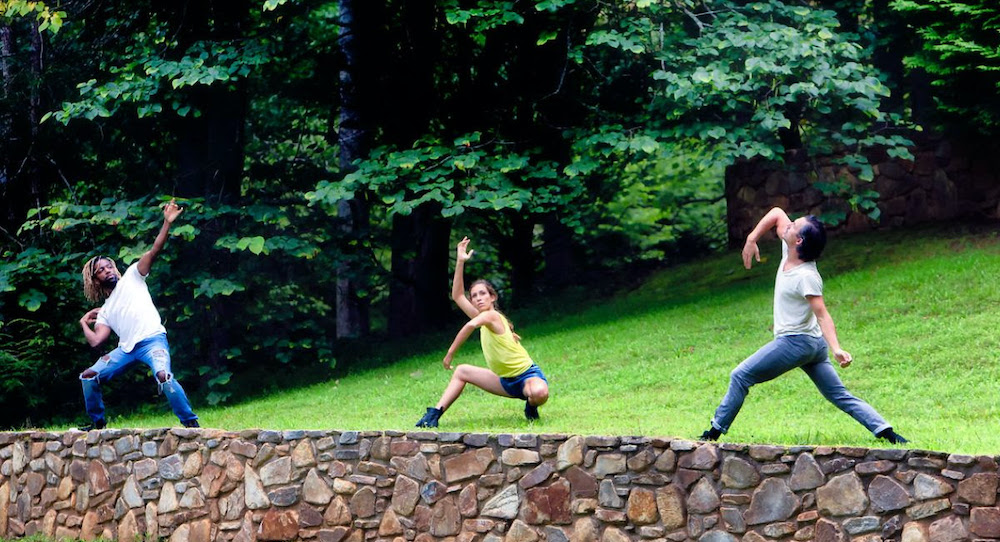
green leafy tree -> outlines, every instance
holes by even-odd
[[[41,2],[18,0],[0,0],[0,141],[4,141],[0,148],[0,230],[9,235],[28,208],[44,200],[46,190],[45,179],[38,171],[45,158],[36,149],[39,137],[37,126],[44,105],[42,96],[43,53],[46,41],[53,38],[62,27],[66,13]]]
[[[185,221],[162,270],[154,291],[172,337],[180,377],[191,377],[193,390],[213,404],[230,399],[237,373],[253,378],[274,364],[324,368],[334,365],[332,341],[325,338],[326,320],[331,311],[328,301],[312,287],[323,282],[323,269],[336,263],[335,253],[314,268],[295,264],[319,257],[330,238],[289,177],[304,163],[325,168],[328,145],[313,145],[328,129],[308,122],[292,127],[287,118],[308,119],[323,105],[303,111],[301,101],[291,100],[279,131],[271,121],[284,112],[269,110],[269,96],[246,110],[257,113],[259,134],[244,138],[244,111],[232,112],[252,72],[259,82],[288,80],[288,70],[265,71],[270,53],[285,55],[287,50],[254,32],[275,16],[264,12],[245,35],[233,36],[216,17],[208,30],[179,31],[170,25],[199,25],[166,8],[134,11],[98,2],[74,13],[63,29],[73,39],[62,42],[61,59],[79,53],[82,58],[58,80],[86,82],[61,94],[70,98],[41,125],[43,134],[56,132],[77,142],[60,148],[78,153],[53,154],[67,191],[54,190],[58,205],[40,205],[14,237],[0,272],[0,321],[23,323],[5,327],[12,337],[8,344],[28,344],[18,335],[32,316],[49,325],[55,340],[44,350],[36,347],[33,365],[44,369],[44,360],[63,360],[54,374],[39,373],[37,377],[60,386],[23,386],[29,393],[51,395],[35,415],[44,418],[55,412],[71,415],[79,410],[77,373],[93,356],[81,348],[77,331],[70,326],[86,308],[78,290],[78,264],[94,253],[111,254],[127,265],[142,252],[149,224],[155,224],[156,194],[187,195]],[[29,411],[10,408],[6,426],[22,423]],[[243,184],[245,150],[251,152],[254,177]],[[222,158],[237,156],[235,175]],[[137,397],[123,401],[123,407],[142,403]],[[308,64],[298,60],[287,66],[306,69]],[[292,35],[307,27],[298,19]],[[90,50],[92,43],[103,43],[108,49]],[[267,378],[268,385],[277,385],[279,378]]]
[[[629,63],[607,66],[608,73],[633,79],[650,90],[645,108],[621,119],[618,129],[606,124],[600,132],[581,137],[580,151],[591,149],[609,153],[652,154],[656,148],[699,149],[695,154],[706,170],[713,164],[730,164],[739,159],[784,160],[789,153],[813,156],[834,154],[863,181],[871,181],[874,173],[864,153],[871,148],[885,148],[892,156],[909,157],[908,142],[897,130],[897,122],[880,110],[881,99],[890,93],[866,60],[865,49],[848,34],[838,33],[839,22],[832,11],[774,1],[666,6],[656,3],[636,4],[636,12],[624,11],[587,39],[589,44],[618,52],[608,58],[627,57]],[[587,172],[601,163],[601,154],[581,152],[573,168]],[[845,195],[872,194],[868,189],[839,183],[826,188]],[[869,195],[856,202],[876,218],[878,209]]]
[[[341,1],[287,1],[127,5],[104,0],[66,3],[58,40],[39,50],[46,67],[1,106],[13,112],[38,88],[39,112],[52,111],[34,138],[40,198],[11,219],[0,247],[0,327],[10,379],[0,376],[0,389],[21,395],[45,417],[79,408],[76,373],[94,354],[81,345],[75,323],[86,307],[79,292],[78,266],[90,255],[107,252],[126,265],[139,256],[156,226],[160,197],[179,196],[188,208],[152,285],[171,337],[179,374],[194,394],[218,404],[301,372],[324,373],[366,345],[336,338],[338,268],[355,270],[359,296],[370,304],[373,333],[401,334],[438,329],[453,316],[446,298],[452,231],[477,239],[477,260],[514,303],[541,288],[593,279],[626,265],[646,265],[721,245],[721,170],[738,159],[780,160],[789,154],[834,152],[863,179],[866,173],[863,150],[879,145],[904,155],[880,104],[886,91],[867,62],[868,50],[827,11],[773,1],[696,3],[462,0],[354,2],[356,20],[363,17],[355,49],[345,48]],[[348,234],[337,207],[350,200],[366,204]],[[9,57],[11,73],[32,74],[27,55]],[[351,93],[339,76],[349,65],[346,50],[356,53]],[[869,199],[864,185],[830,184],[832,189]],[[361,128],[365,144],[345,150],[351,135]],[[28,410],[15,410],[3,424],[24,423]],[[125,399],[123,406],[146,403],[139,390]]]
[[[925,72],[930,79],[937,108],[940,113],[940,126],[946,126],[951,131],[971,130],[994,135],[1000,130],[1000,14],[1000,5],[990,0],[893,0],[891,7],[902,14],[908,25],[908,30],[917,36],[917,51],[905,59],[908,70]]]

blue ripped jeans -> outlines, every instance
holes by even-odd
[[[745,398],[753,385],[769,381],[795,368],[802,368],[825,398],[864,426],[874,434],[891,427],[869,404],[849,393],[846,389],[829,359],[827,346],[824,338],[807,335],[790,335],[777,337],[741,363],[732,371],[729,387],[711,422],[714,428],[726,433],[742,406]]]
[[[161,371],[167,375],[164,382],[157,381],[160,392],[165,394],[174,413],[185,425],[199,418],[194,414],[183,388],[172,376],[168,342],[165,334],[161,333],[148,338],[136,344],[131,352],[126,353],[120,347],[103,356],[89,369],[98,374],[87,379],[80,375],[87,412],[93,422],[103,421],[105,417],[105,408],[99,383],[108,381],[123,372],[136,362],[142,362],[152,370],[154,378]]]

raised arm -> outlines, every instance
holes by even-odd
[[[182,210],[176,203],[173,198],[164,207],[163,215],[164,217],[164,222],[151,248],[140,259],[137,266],[137,270],[143,277],[150,273],[151,267],[158,254],[165,244],[168,237],[169,229],[176,218],[181,214]]]
[[[465,297],[464,276],[464,263],[471,258],[475,251],[466,251],[470,241],[466,236],[457,246],[455,271],[453,279],[452,294],[452,299],[465,314],[470,318],[475,318],[479,313],[475,306]]]
[[[774,227],[780,236],[785,227],[792,222],[781,208],[775,207],[770,210],[758,223],[748,236],[742,251],[742,257],[745,268],[750,269],[754,259],[760,263],[760,253],[757,244],[758,239]]]
[[[826,308],[823,296],[807,296],[811,308],[816,316],[824,338],[828,345],[829,349],[838,363],[843,367],[849,366],[853,359],[851,354],[841,348],[837,335],[835,326],[832,317]]]

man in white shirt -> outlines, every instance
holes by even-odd
[[[137,362],[145,363],[153,372],[161,393],[165,394],[174,413],[185,427],[199,427],[198,418],[194,413],[181,385],[173,378],[166,333],[157,310],[153,303],[146,283],[152,264],[168,238],[169,228],[182,210],[172,199],[164,208],[164,222],[151,248],[122,275],[111,258],[103,256],[92,257],[83,268],[84,291],[87,298],[94,303],[104,300],[103,306],[89,311],[81,318],[80,323],[88,344],[95,348],[107,340],[112,331],[119,337],[118,347],[80,374],[86,408],[92,423],[81,430],[101,429],[106,426],[105,411],[99,383],[110,380]]]
[[[771,380],[795,368],[802,368],[825,398],[863,425],[876,436],[895,444],[908,442],[867,403],[847,391],[830,361],[828,350],[844,369],[852,363],[852,355],[841,349],[834,324],[823,299],[823,283],[815,264],[826,243],[826,234],[822,223],[812,215],[791,221],[782,209],[774,208],[765,215],[748,236],[741,255],[745,266],[749,270],[753,260],[761,261],[757,240],[773,227],[782,241],[782,259],[778,269],[775,284],[773,312],[774,322],[774,339],[732,370],[729,387],[711,422],[711,427],[701,435],[701,440],[715,440],[728,430],[753,385]]]

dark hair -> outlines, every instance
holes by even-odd
[[[483,284],[486,288],[489,294],[498,300],[494,302],[494,309],[499,309],[498,304],[499,296],[494,286],[488,281],[483,279],[480,279],[473,282],[469,287],[470,293],[472,288],[479,284]]]
[[[817,259],[820,255],[825,247],[826,241],[826,233],[825,228],[821,221],[814,215],[807,215],[806,222],[799,231],[798,234],[802,241],[796,248],[798,256],[803,261],[812,261]]]

